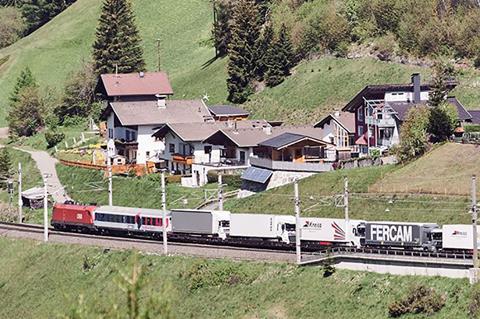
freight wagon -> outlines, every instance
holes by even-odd
[[[349,220],[349,226],[347,227],[345,219],[315,218],[300,218],[300,235],[301,241],[322,246],[344,245],[360,247],[362,238],[364,237],[364,227],[365,221],[357,220]]]
[[[280,241],[288,244],[295,241],[295,216],[281,215],[253,214],[230,214],[230,238],[236,238],[270,240]]]
[[[437,243],[433,237],[433,230],[440,228],[437,224],[413,223],[387,222],[367,222],[365,225],[365,246],[398,247],[418,248],[431,250],[435,250]]]
[[[230,212],[225,211],[205,210],[181,209],[175,209],[171,211],[173,228],[172,227],[173,234],[185,234],[198,235],[212,237],[218,237],[222,239],[226,238],[229,232],[230,224]]]

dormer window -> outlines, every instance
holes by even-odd
[[[357,120],[359,121],[363,121],[364,117],[364,110],[363,108],[359,108],[358,111],[357,116]]]

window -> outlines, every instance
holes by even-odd
[[[358,126],[357,131],[358,135],[360,136],[364,134],[364,127],[362,126]]]
[[[136,139],[136,132],[133,132],[132,130],[131,135],[132,141],[135,141]]]
[[[146,151],[146,158],[149,159],[150,157],[150,151]]]
[[[212,150],[212,146],[204,146],[204,150],[205,154],[210,154]]]
[[[364,119],[364,110],[363,108],[359,108],[357,114],[357,120],[359,121],[363,121]]]
[[[129,141],[130,141],[130,131],[128,130],[126,130],[126,140]]]
[[[110,139],[114,137],[113,134],[113,129],[109,128],[111,129],[108,129],[108,136]]]
[[[175,153],[175,144],[171,143],[169,145],[169,152],[171,153]]]

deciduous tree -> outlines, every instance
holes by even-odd
[[[30,136],[36,133],[43,125],[43,118],[42,114],[43,104],[42,100],[36,87],[27,87],[20,91],[17,102],[13,104],[8,115],[9,131],[12,136]]]
[[[408,112],[406,119],[401,126],[400,143],[396,150],[398,158],[401,162],[409,161],[424,154],[429,149],[429,135],[427,130],[429,125],[430,117],[430,108],[424,105],[420,105],[411,108]]]

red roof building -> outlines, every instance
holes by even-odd
[[[148,100],[155,100],[160,97],[166,98],[168,96],[173,95],[173,90],[169,81],[167,74],[163,72],[138,72],[140,73],[117,74],[102,74],[97,88],[97,92],[101,93],[109,100],[117,101]]]

